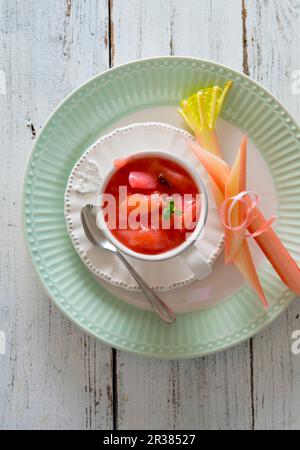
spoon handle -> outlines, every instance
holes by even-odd
[[[115,253],[127,268],[136,281],[139,286],[151,304],[153,309],[160,318],[166,323],[171,324],[175,322],[176,318],[175,314],[160,298],[150,287],[135,270],[123,255],[118,251]]]

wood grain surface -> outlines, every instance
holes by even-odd
[[[213,356],[186,361],[163,361],[143,359],[124,352],[115,351],[84,334],[68,321],[50,301],[40,285],[24,245],[21,224],[21,191],[25,165],[33,143],[48,115],[68,93],[92,76],[110,67],[133,59],[161,55],[187,55],[215,60],[247,73],[274,93],[299,120],[300,96],[293,88],[293,81],[300,68],[300,0],[30,0],[0,0],[0,147],[2,155],[0,234],[0,330],[6,333],[6,355],[0,354],[0,429],[203,429],[300,429],[300,357],[291,353],[292,332],[300,327],[300,308],[298,300],[277,321],[255,338],[237,347]]]

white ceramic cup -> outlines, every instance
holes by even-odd
[[[168,152],[156,150],[142,150],[142,151],[134,153],[134,157],[147,156],[151,157],[155,156],[167,159],[176,163],[187,171],[196,184],[198,191],[202,194],[200,214],[198,221],[194,230],[187,239],[180,245],[168,251],[157,254],[145,254],[133,251],[116,239],[109,229],[104,218],[103,210],[100,206],[102,205],[102,196],[110,179],[117,169],[113,167],[101,181],[97,204],[99,208],[97,216],[97,226],[102,230],[105,235],[115,246],[119,250],[123,253],[131,257],[146,261],[150,261],[155,262],[165,260],[176,257],[180,257],[188,266],[198,280],[205,278],[211,273],[212,267],[204,258],[201,254],[201,252],[194,244],[202,235],[206,223],[208,211],[208,199],[204,183],[199,175],[190,165]]]

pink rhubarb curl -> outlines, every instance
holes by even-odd
[[[257,217],[257,206],[260,202],[260,198],[258,194],[251,190],[247,190],[241,192],[234,196],[228,198],[224,200],[220,209],[220,217],[222,222],[225,227],[231,231],[236,233],[240,236],[246,238],[253,238],[259,236],[270,228],[277,217],[273,216],[262,225],[259,229],[252,233],[248,233],[247,230],[248,227],[251,223],[254,218]],[[245,209],[244,219],[239,225],[235,226],[232,223],[232,214],[235,208],[240,202]],[[251,199],[251,195],[255,197]]]

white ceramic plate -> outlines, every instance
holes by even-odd
[[[115,255],[104,250],[94,247],[86,237],[80,219],[80,211],[84,204],[89,203],[96,204],[101,180],[113,167],[114,160],[142,150],[160,150],[172,153],[195,168],[200,174],[207,191],[209,206],[208,216],[204,232],[195,244],[203,258],[212,266],[223,247],[223,231],[210,187],[208,176],[203,168],[186,143],[186,139],[191,137],[186,131],[166,124],[151,122],[134,124],[120,128],[102,137],[86,151],[76,164],[71,173],[66,190],[65,199],[65,214],[68,230],[75,248],[85,264],[96,276],[113,285],[135,291],[139,289],[134,279]],[[195,277],[180,257],[157,262],[142,261],[131,257],[127,257],[139,273],[150,286],[160,291],[165,291],[184,286],[194,281]]]
[[[171,305],[176,313],[186,313],[206,309],[218,303],[239,290],[245,285],[245,281],[236,269],[231,265],[225,265],[221,254],[214,264],[214,271],[206,280],[196,281],[176,289],[161,291],[160,296]],[[262,199],[262,207],[267,217],[276,212],[277,204],[276,193],[270,171],[256,146],[250,140],[248,155],[248,187],[261,193]],[[130,114],[117,121],[108,129],[106,134],[109,134],[115,130],[136,123],[142,123],[154,121],[171,125],[177,128],[184,129],[185,125],[178,113],[176,106],[159,106],[151,108],[146,108]],[[217,127],[225,157],[229,164],[233,162],[243,134],[239,128],[226,121],[219,119]],[[142,309],[151,310],[142,293],[137,290],[128,290],[113,284],[95,275],[96,281],[101,284],[113,295],[124,302]],[[257,268],[263,262],[263,256],[257,246],[250,243],[252,252]]]
[[[185,313],[198,311],[206,309],[224,300],[233,293],[238,292],[246,283],[234,266],[224,264],[222,252],[214,264],[212,274],[204,280],[194,282],[185,286],[169,291],[161,292],[160,296],[173,308],[176,313]],[[249,189],[254,189],[262,195],[262,201],[261,206],[267,217],[276,213],[277,203],[276,193],[271,174],[261,154],[255,145],[250,140],[248,148],[248,171],[247,176]],[[146,108],[128,115],[115,123],[107,130],[110,132],[117,128],[126,126],[133,123],[144,122],[153,120],[172,125],[178,128],[184,129],[185,125],[178,113],[176,106],[159,106],[151,108]],[[225,157],[229,164],[233,162],[243,134],[239,128],[219,118],[217,127],[219,136],[222,141],[222,147]],[[101,280],[101,284],[113,295],[129,304],[147,310],[151,310],[142,293],[135,291],[128,291]],[[257,268],[264,261],[264,257],[256,245],[250,242],[251,249]]]

